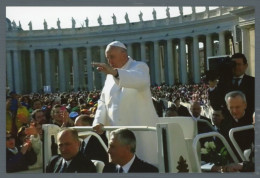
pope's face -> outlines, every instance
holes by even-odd
[[[120,48],[115,47],[112,47],[108,48],[108,49],[105,54],[108,62],[111,67],[116,68],[122,68],[125,64],[127,61],[127,54]]]

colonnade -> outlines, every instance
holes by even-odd
[[[50,86],[53,91],[65,91],[72,90],[76,91],[84,89],[92,90],[95,89],[101,89],[105,79],[105,75],[98,72],[92,67],[91,62],[106,62],[105,55],[105,50],[106,44],[98,46],[89,46],[65,47],[61,46],[55,49],[37,49],[7,50],[7,71],[8,83],[11,88],[15,88],[17,92],[37,92],[45,86]],[[171,38],[166,38],[161,40],[149,41],[151,40],[133,42],[123,41],[127,47],[128,55],[137,60],[145,62],[149,65],[151,76],[151,84],[160,84],[163,82],[172,85],[178,82],[185,84],[192,82],[196,83],[200,83],[201,72],[205,71],[205,64],[207,56],[218,55],[225,55],[232,52],[229,49],[230,31],[222,31],[218,33],[195,35],[193,37]],[[191,44],[191,49],[188,44]]]

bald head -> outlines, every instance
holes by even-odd
[[[195,101],[193,102],[192,102],[190,106],[190,110],[192,114],[192,116],[197,118],[198,117],[200,116],[201,112],[201,107],[199,102]]]

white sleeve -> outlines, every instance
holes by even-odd
[[[97,110],[95,114],[95,117],[93,122],[92,125],[93,126],[98,125],[96,124],[100,123],[104,125],[105,125],[107,116],[107,110],[105,102],[105,99],[103,91],[102,92],[100,98],[98,101],[98,105]]]
[[[126,69],[128,70],[122,69],[118,69],[119,76],[119,80],[115,78],[114,79],[117,84],[122,87],[128,88],[143,89],[148,87],[146,86],[150,87],[150,81],[149,70],[148,66],[144,63],[142,62],[138,62],[138,64],[134,67],[131,69]]]
[[[30,136],[31,144],[32,142],[32,147],[36,154],[39,154],[41,149],[42,149],[42,140],[41,142],[40,137],[38,133],[36,137],[33,135]]]

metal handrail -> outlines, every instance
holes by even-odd
[[[199,134],[195,137],[193,141],[193,145],[192,145],[195,158],[195,161],[198,163],[196,164],[198,172],[201,172],[201,168],[200,165],[202,164],[200,164],[197,152],[197,149],[198,141],[202,138],[210,137],[215,136],[219,138],[224,144],[224,145],[232,158],[236,164],[237,163],[239,162],[236,156],[226,140],[220,133],[216,132],[207,132],[209,133],[205,133]]]
[[[229,133],[229,137],[236,150],[243,161],[247,161],[243,153],[242,152],[242,151],[237,143],[237,142],[234,137],[234,132],[236,132],[246,130],[252,129],[255,127],[252,125],[247,125],[245,126],[237,127],[230,129]]]
[[[91,131],[87,131],[85,132],[79,132],[78,135],[81,136],[88,135],[92,135],[96,137],[99,141],[105,150],[106,152],[108,149],[108,148],[100,136],[101,135],[99,135],[96,133]]]
[[[126,128],[133,131],[156,131],[156,127],[144,126],[104,126],[103,129],[105,131],[111,131],[121,128]],[[73,128],[79,131],[93,131],[93,130],[92,126],[78,126],[74,127],[70,127]]]

